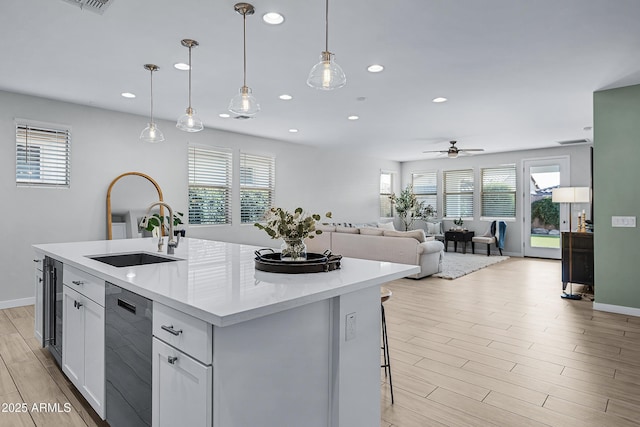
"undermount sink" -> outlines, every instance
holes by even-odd
[[[179,261],[181,259],[168,257],[142,252],[133,253],[117,254],[94,256],[90,256],[91,259],[117,267],[127,267],[144,265],[162,263],[175,261]]]

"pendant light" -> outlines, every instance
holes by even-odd
[[[150,101],[150,121],[147,126],[140,135],[140,139],[146,142],[154,143],[164,141],[164,137],[162,133],[156,125],[153,120],[153,75],[154,71],[158,71],[159,67],[154,64],[145,64],[144,67],[146,70],[150,71],[151,92]]]
[[[198,132],[203,130],[203,124],[199,117],[196,115],[196,111],[191,107],[191,70],[192,66],[191,59],[191,51],[193,47],[196,47],[200,44],[196,41],[191,39],[182,39],[181,44],[189,49],[189,66],[188,70],[189,84],[189,103],[185,114],[178,119],[176,126],[180,130],[188,132]]]
[[[252,94],[251,88],[247,87],[246,82],[246,16],[254,14],[254,7],[248,3],[238,3],[234,5],[234,10],[243,16],[243,35],[244,65],[243,72],[244,76],[243,85],[240,89],[239,93],[231,99],[228,109],[231,112],[241,117],[248,118],[253,116],[260,111],[260,107],[257,101]]]
[[[307,79],[307,85],[313,88],[321,90],[331,90],[343,87],[346,83],[346,77],[342,69],[333,59],[333,55],[328,48],[328,10],[329,12],[328,0],[326,0],[325,19],[325,51],[321,52],[320,61],[312,69]]]

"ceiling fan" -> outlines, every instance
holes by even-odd
[[[442,153],[446,154],[450,158],[456,158],[460,154],[464,154],[472,152],[481,152],[485,149],[463,149],[456,147],[457,141],[449,141],[451,145],[447,150],[422,151],[425,153]]]

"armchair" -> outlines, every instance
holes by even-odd
[[[490,254],[490,245],[495,244],[499,251],[500,255],[502,255],[502,250],[504,247],[504,239],[506,232],[506,223],[503,221],[492,221],[488,229],[484,235],[472,237],[472,252],[475,253],[475,243],[482,243],[487,245],[487,256],[491,255]]]

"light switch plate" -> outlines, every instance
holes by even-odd
[[[635,228],[636,226],[636,217],[634,216],[613,216],[612,215],[611,220],[612,227],[626,227]]]
[[[346,315],[345,336],[345,341],[348,341],[355,338],[356,336],[356,313],[354,312]]]

